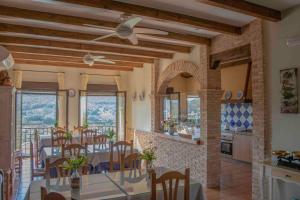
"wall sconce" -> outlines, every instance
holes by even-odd
[[[136,101],[137,97],[137,93],[136,90],[132,96],[132,101]]]
[[[145,91],[142,91],[140,95],[139,96],[140,101],[144,101],[145,97]]]

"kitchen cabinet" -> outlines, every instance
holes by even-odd
[[[234,159],[247,162],[252,162],[252,136],[247,134],[234,134],[233,141],[233,159]]]

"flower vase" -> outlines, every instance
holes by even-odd
[[[170,127],[168,131],[170,135],[174,135],[175,131],[175,128],[174,127]]]
[[[71,180],[71,188],[74,189],[79,189],[80,187],[80,174],[78,173],[78,169],[75,169],[72,173],[71,178],[70,176]]]

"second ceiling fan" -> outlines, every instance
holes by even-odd
[[[143,18],[139,17],[131,17],[117,26],[114,30],[114,32],[94,39],[93,41],[97,41],[106,38],[114,36],[116,36],[122,39],[128,39],[133,45],[137,45],[138,43],[138,37],[136,36],[147,35],[168,35],[168,32],[158,30],[154,29],[144,28],[139,28],[135,27],[137,24],[143,20]],[[95,28],[104,29],[103,27],[95,25],[85,25],[87,26]]]

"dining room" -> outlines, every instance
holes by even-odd
[[[281,68],[288,65],[297,65],[299,55],[295,55],[299,40],[296,36],[300,31],[295,25],[300,13],[298,0],[285,1],[278,0],[274,3],[263,3],[257,0],[244,0],[239,2],[211,0],[189,0],[183,5],[180,0],[169,1],[123,0],[44,0],[38,1],[0,0],[0,200],[24,200],[107,199],[222,200],[300,199],[298,187],[300,174],[293,169],[282,167],[282,160],[287,162],[296,169],[298,165],[297,115],[288,115],[297,113],[297,68]],[[232,134],[240,129],[246,123],[251,140],[236,146],[237,136],[246,137],[242,134]],[[223,138],[224,124],[231,128],[231,143]],[[235,155],[246,154],[247,159],[233,159]]]

